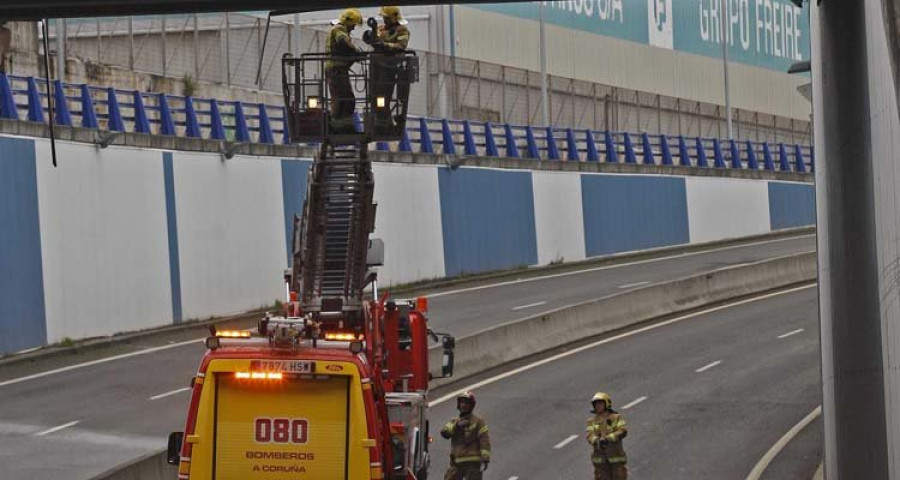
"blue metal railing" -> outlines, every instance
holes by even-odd
[[[814,152],[811,146],[707,138],[506,124],[410,116],[402,139],[398,142],[378,142],[376,150],[439,154],[533,159],[537,161],[574,161],[696,167],[805,172],[814,171]],[[199,98],[65,83],[54,81],[51,90],[54,100],[56,124],[116,131],[265,144],[289,143],[283,106]],[[0,74],[0,118],[47,123],[46,79]]]

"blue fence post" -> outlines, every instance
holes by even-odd
[[[210,99],[210,114],[211,122],[210,139],[217,140],[225,140],[225,131],[220,110],[218,106],[218,101],[214,99]]]
[[[536,159],[540,160],[540,151],[539,151],[533,129],[530,125],[526,127],[526,133],[527,155],[530,158]]]
[[[11,86],[8,78],[5,73],[0,72],[0,118],[18,120],[18,114]]]
[[[161,93],[157,95],[160,114],[160,135],[176,135],[174,120],[171,113],[166,94]]]
[[[696,148],[697,160],[696,164],[698,167],[705,168],[709,167],[704,145],[701,137],[696,137]]]
[[[472,124],[467,120],[463,120],[463,152],[467,155],[478,155],[478,149],[475,145],[475,134],[472,133]]]
[[[625,154],[625,163],[633,164],[637,163],[633,144],[629,133],[624,131],[623,135],[623,139]]]
[[[136,90],[133,94],[134,102],[134,123],[135,132],[138,133],[150,134],[150,128],[149,121],[141,92]]]
[[[714,168],[727,168],[724,160],[724,156],[721,148],[721,144],[718,138],[713,138]]]
[[[662,152],[662,165],[667,166],[672,166],[674,163],[667,137],[665,134],[660,134],[660,148]]]
[[[510,158],[519,158],[520,156],[518,148],[512,127],[508,122],[504,126],[506,149],[506,156]]]
[[[748,163],[748,168],[752,170],[758,170],[759,166],[755,151],[751,142],[752,141],[746,140],[746,147]]]
[[[775,169],[774,163],[771,151],[768,142],[763,143],[763,148],[764,166],[765,170],[774,171]]]
[[[493,132],[493,125],[489,122],[484,122],[484,129],[485,155],[489,157],[499,157],[499,151],[496,143],[496,139]]]
[[[478,154],[475,141],[470,122],[464,119],[463,124],[464,150],[465,155],[474,156]]]
[[[433,154],[434,152],[433,145],[427,121],[424,117],[419,119],[420,125],[419,124],[420,142],[420,152],[423,153]]]
[[[604,143],[605,141],[605,157],[607,163],[618,163],[618,158],[615,143],[611,133],[607,130],[605,133]]]
[[[743,164],[740,157],[740,152],[737,144],[734,139],[730,139],[730,143],[731,169],[743,169]]]
[[[83,84],[80,87],[82,111],[82,127],[89,128],[99,128],[98,122],[93,100],[91,96],[89,85]]]
[[[596,143],[593,133],[590,129],[587,129],[585,138],[587,154],[585,155],[587,156],[586,160],[590,162],[599,162],[599,155],[597,150]]]
[[[386,142],[381,141],[376,143],[376,150],[379,151],[388,152],[390,151],[390,147],[388,143]]]
[[[398,145],[398,151],[403,152],[412,152],[412,147],[407,128],[402,128],[401,139]]]
[[[648,134],[645,131],[642,135],[642,158],[643,164],[648,165],[655,165],[655,160],[654,155]]]
[[[353,121],[354,131],[357,133],[363,133],[365,128],[361,116],[358,112],[353,112]]]
[[[194,105],[193,97],[187,95],[184,100],[185,104],[185,133],[188,138],[201,138],[202,134],[199,125],[198,119]]]
[[[289,124],[288,116],[286,108],[282,106],[281,110],[282,114],[282,143],[285,145],[289,145],[291,144]]]
[[[779,153],[780,171],[786,172],[790,172],[791,170],[787,152],[785,145],[783,143],[779,143]]]
[[[234,104],[235,130],[235,140],[239,142],[250,142],[251,138],[247,122],[242,103],[237,100]]]
[[[552,127],[547,126],[545,129],[545,137],[547,148],[547,154],[549,160],[560,160],[557,143],[554,135]]]
[[[567,153],[567,161],[580,161],[580,158],[574,132],[570,127],[566,131]]]
[[[692,165],[691,159],[688,148],[686,144],[686,140],[683,135],[679,135],[678,141],[679,157],[679,165],[684,166],[690,167]]]
[[[107,87],[107,103],[108,115],[107,128],[109,131],[124,132],[125,130],[124,122],[121,114],[121,110],[118,101],[116,91],[114,87]]]
[[[265,104],[260,103],[258,107],[258,112],[259,120],[258,118],[259,130],[258,143],[267,144],[274,144],[274,137]]]
[[[54,97],[55,103],[54,116],[57,125],[66,126],[72,126],[72,121],[67,99],[65,93],[64,86],[60,80],[54,80]]]
[[[441,123],[442,129],[442,133],[443,153],[447,155],[456,155],[456,148],[453,139],[452,133],[450,129],[450,125],[448,119],[442,119]]]
[[[806,173],[806,167],[804,159],[800,145],[796,144],[794,145],[795,155],[795,165],[796,171],[802,173]]]
[[[33,77],[29,77],[27,81],[28,113],[27,121],[42,123],[44,122],[43,106],[42,97],[38,90],[36,82]]]

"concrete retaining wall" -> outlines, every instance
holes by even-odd
[[[48,139],[0,135],[0,196],[10,208],[0,209],[0,355],[71,338],[95,337],[241,312],[271,304],[283,295],[282,272],[290,265],[289,246],[293,219],[302,208],[310,159],[296,156],[315,152],[291,147],[260,146],[227,160],[216,152],[167,150],[164,143],[135,146],[138,139],[163,142],[167,137],[143,137],[124,135],[129,145],[115,145],[105,149],[83,142],[58,141],[59,167],[51,166]],[[803,176],[721,169],[685,169],[568,162],[501,162],[497,159],[461,158],[467,165],[450,169],[438,155],[373,154],[378,208],[375,236],[386,240],[385,265],[379,274],[382,286],[528,266],[537,266],[645,249],[730,239],[813,223],[813,189]],[[81,138],[81,129],[60,129],[62,138]],[[210,146],[199,139],[194,146]],[[17,122],[20,130],[31,124]]]

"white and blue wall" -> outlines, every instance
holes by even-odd
[[[92,145],[58,142],[59,167],[51,166],[48,140],[0,136],[0,354],[74,338],[100,336],[244,311],[269,304],[283,295],[282,276],[290,261],[289,248],[294,215],[301,213],[310,160],[243,156],[223,161],[219,154],[174,152],[123,147],[100,149]],[[454,170],[434,165],[379,163],[374,166],[378,207],[375,236],[385,240],[385,265],[379,273],[383,285],[581,259],[643,249],[734,238],[815,223],[812,184],[726,178],[603,174],[462,167]]]

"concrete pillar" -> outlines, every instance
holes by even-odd
[[[825,434],[825,473],[828,480],[900,479],[900,473],[889,466],[898,453],[888,432],[892,411],[900,408],[885,392],[897,389],[896,374],[885,369],[886,352],[899,352],[895,343],[900,343],[896,330],[900,309],[896,308],[900,258],[890,245],[900,241],[900,222],[893,208],[897,202],[894,189],[883,188],[879,165],[896,164],[898,158],[875,158],[878,140],[872,134],[878,119],[873,115],[872,98],[886,98],[871,91],[873,62],[889,63],[887,56],[874,55],[872,40],[884,40],[873,33],[884,27],[873,26],[873,4],[880,10],[879,0],[812,2],[812,59],[815,137],[817,161],[816,180],[823,399]],[[896,98],[892,93],[891,100],[896,108]]]

